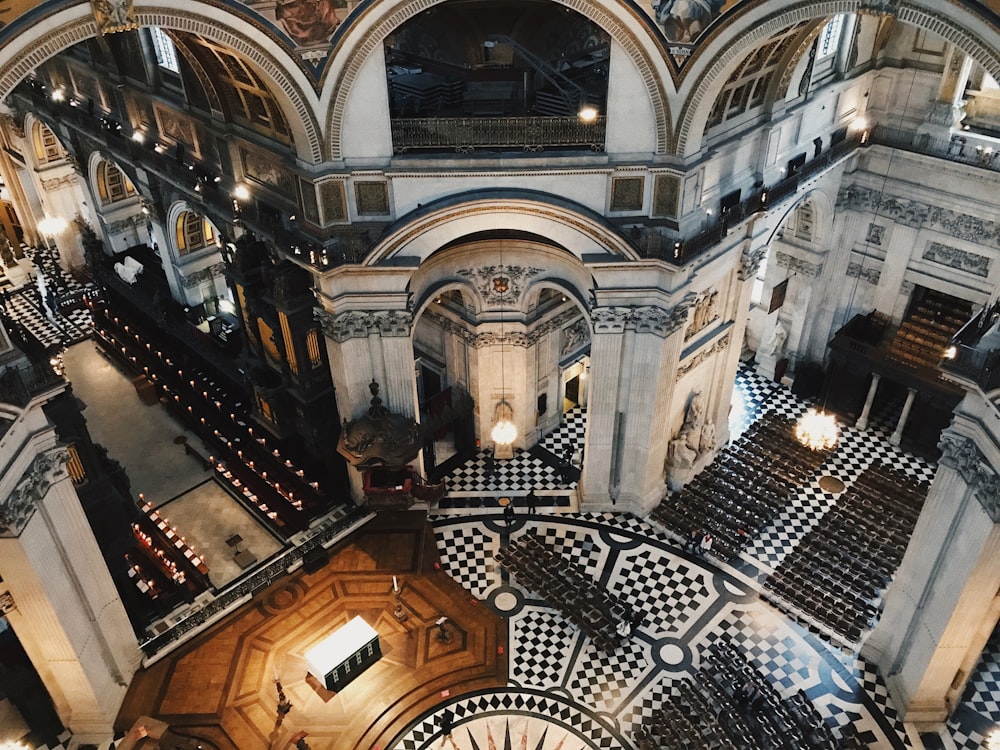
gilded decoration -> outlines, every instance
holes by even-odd
[[[273,155],[260,153],[241,148],[240,155],[246,177],[271,188],[292,200],[296,194],[296,180],[291,171],[276,162]]]
[[[91,4],[98,31],[102,35],[119,32],[137,30],[139,26],[132,0],[92,0]]]
[[[195,124],[194,122],[171,109],[154,103],[153,111],[159,133],[174,142],[181,144],[192,152],[192,155],[200,158],[200,145]]]
[[[973,491],[980,504],[994,523],[1000,522],[1000,479],[974,441],[967,437],[951,433],[944,433],[938,445],[942,452],[940,463],[953,468]]]
[[[57,447],[37,455],[22,475],[18,483],[6,498],[0,499],[0,537],[18,537],[35,512],[38,502],[45,496],[52,484],[63,476],[68,476],[64,468],[69,455],[64,447]]]
[[[456,270],[457,274],[469,280],[488,306],[496,307],[506,305],[516,305],[530,280],[545,269],[539,268],[505,265],[490,265]]]

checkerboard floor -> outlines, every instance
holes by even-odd
[[[811,481],[798,493],[784,513],[749,548],[739,572],[723,565],[721,570],[683,552],[668,536],[638,517],[608,513],[522,517],[508,529],[497,512],[475,517],[437,516],[433,519],[443,566],[472,593],[492,607],[498,591],[518,591],[514,608],[497,608],[509,621],[510,683],[502,698],[523,720],[524,735],[506,735],[514,742],[530,735],[534,746],[551,716],[540,711],[539,691],[574,708],[548,706],[559,713],[580,747],[618,747],[615,737],[626,737],[700,667],[705,651],[721,638],[731,643],[785,696],[803,689],[837,738],[855,737],[866,747],[899,749],[913,746],[878,671],[849,646],[830,643],[762,599],[753,570],[766,570],[779,562],[837,500]],[[626,645],[610,655],[598,650],[571,622],[493,564],[492,553],[527,526],[535,529],[552,545],[584,567],[603,587],[642,612],[645,618]],[[1000,635],[993,636],[967,686],[964,702],[933,748],[979,748],[1000,716]],[[849,485],[875,460],[929,481],[936,467],[884,442],[896,419],[888,406],[865,432],[844,426],[838,448],[816,474],[832,474]],[[737,379],[733,410],[742,429],[765,410],[796,417],[807,406],[784,388],[760,378],[753,370],[741,369]],[[396,748],[431,749],[435,712],[430,712]],[[505,741],[503,734],[494,734],[493,743]],[[480,737],[470,723],[469,737]],[[484,696],[472,701],[481,708]]]
[[[480,451],[470,460],[450,471],[445,478],[448,488],[447,502],[442,502],[442,507],[471,507],[495,507],[497,499],[502,495],[510,496],[517,507],[524,508],[524,496],[532,489],[536,490],[539,508],[555,506],[568,507],[577,481],[563,476],[559,469],[559,464],[570,459],[574,452],[583,449],[587,420],[586,408],[578,406],[564,414],[562,424],[539,443],[541,450],[517,451],[512,459],[498,459],[493,462],[493,471],[489,471],[490,462],[487,451]]]

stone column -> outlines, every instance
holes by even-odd
[[[661,499],[663,492],[663,468],[670,440],[667,412],[672,399],[676,365],[683,343],[683,325],[687,322],[689,299],[668,310],[653,306],[625,307],[598,307],[593,310],[594,336],[591,351],[591,391],[588,409],[589,419],[581,509],[593,510],[614,508],[644,515]]]
[[[952,135],[965,116],[963,95],[972,69],[972,58],[968,56],[959,48],[951,45],[940,82],[937,101],[931,103],[925,122],[918,127],[917,134],[918,143],[933,151],[946,151],[949,147]]]
[[[870,387],[861,414],[856,421],[855,428],[862,430],[867,430],[871,410],[878,386],[881,374],[873,372]]]
[[[416,386],[411,336],[412,315],[406,310],[368,311],[347,311],[334,315],[321,308],[316,311],[325,337],[340,419],[349,421],[361,417],[370,406],[372,396],[369,387],[373,379],[378,383],[384,406],[391,411],[420,421],[416,409]],[[356,499],[361,495],[362,481],[359,472],[351,470],[348,474]]]
[[[0,594],[9,622],[51,696],[60,719],[80,744],[106,744],[113,734],[113,725],[129,682],[141,659],[135,637],[79,500],[64,467],[65,452],[57,448],[38,453],[12,491],[0,503]]]
[[[862,650],[865,657],[877,662],[886,679],[893,701],[908,723],[943,722],[959,703],[969,676],[997,622],[1000,608],[996,582],[1000,579],[1000,481],[996,469],[997,449],[992,437],[983,434],[981,423],[973,424],[956,415],[956,422],[942,437],[943,457],[906,553],[886,598],[881,620]],[[988,459],[979,445],[987,445]]]
[[[889,439],[890,443],[896,446],[900,445],[902,437],[917,391],[913,388],[908,388],[907,396],[895,429]]]

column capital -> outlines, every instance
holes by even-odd
[[[404,310],[369,311],[348,311],[338,314],[333,314],[322,308],[316,308],[315,315],[325,335],[339,343],[352,338],[365,338],[373,334],[385,337],[405,337],[410,335],[413,320],[411,312]]]
[[[973,491],[980,504],[994,523],[1000,522],[1000,478],[990,465],[982,452],[972,439],[962,435],[945,433],[942,437],[938,446],[942,451],[940,463],[955,470]]]
[[[614,306],[594,308],[591,313],[594,333],[619,333],[627,330],[634,330],[639,333],[652,333],[664,339],[681,328],[688,322],[689,310],[696,295],[689,294],[679,303],[669,310],[658,306],[649,305],[641,306]]]
[[[755,278],[761,264],[768,250],[768,245],[753,247],[744,247],[741,253],[740,262],[740,267],[738,271],[738,278],[742,281]]]
[[[68,459],[68,453],[65,447],[59,446],[38,454],[24,472],[12,492],[0,501],[0,538],[5,537],[11,538],[19,536],[36,510],[38,501],[45,496],[50,486],[66,474],[65,465]]]

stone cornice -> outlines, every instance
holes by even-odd
[[[475,332],[461,323],[443,315],[429,311],[424,313],[428,320],[449,333],[457,335],[468,345],[475,348],[498,345],[506,345],[528,347],[534,345],[547,333],[562,326],[579,315],[578,311],[571,309],[547,319],[539,325],[526,331],[505,331],[502,335],[497,331]]]
[[[43,498],[52,484],[66,474],[65,465],[69,455],[64,447],[57,447],[38,454],[22,475],[17,484],[7,497],[0,500],[0,537],[18,537],[36,510],[37,502]]]
[[[594,333],[619,333],[629,329],[640,333],[652,333],[664,339],[688,323],[689,310],[696,296],[690,293],[679,303],[669,310],[657,306],[597,307],[591,311]]]
[[[325,335],[339,343],[352,338],[366,338],[373,334],[385,337],[402,337],[410,335],[413,320],[410,312],[403,310],[371,311],[349,311],[335,315],[317,307],[315,314]]]
[[[990,465],[980,449],[973,440],[965,436],[951,433],[944,433],[938,446],[943,452],[939,463],[954,469],[973,491],[978,501],[994,523],[1000,522],[1000,477]]]

